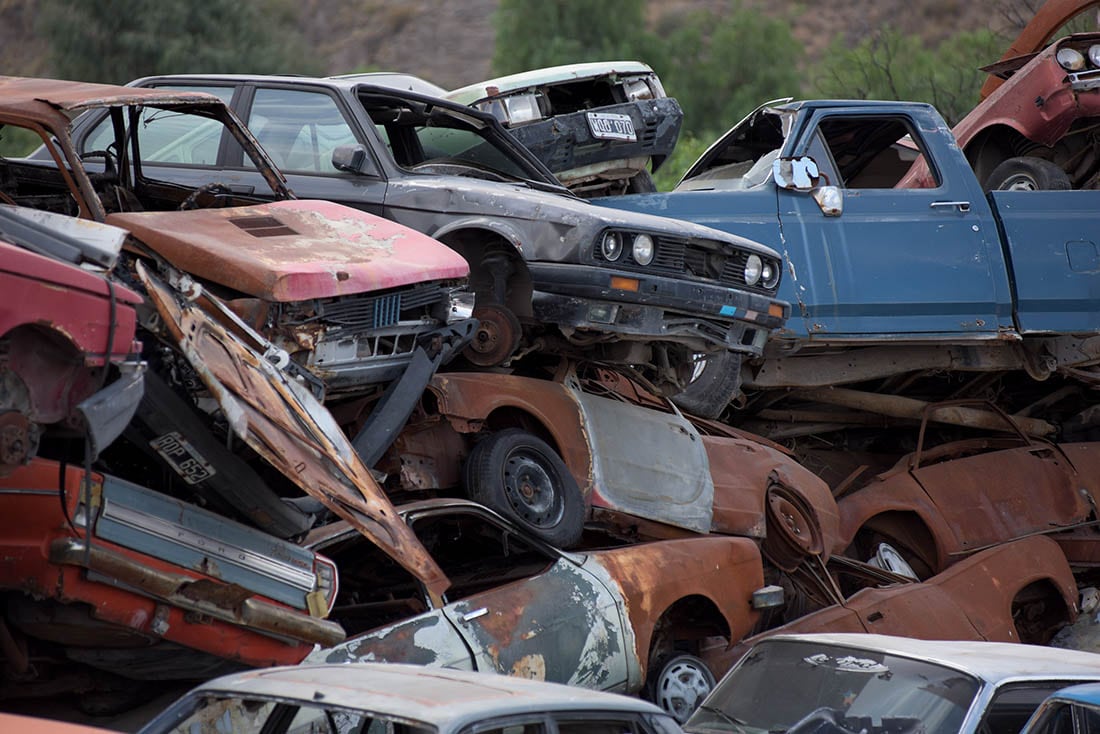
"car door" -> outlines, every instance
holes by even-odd
[[[809,133],[800,137],[801,149],[787,154],[813,156],[824,176],[821,183],[840,187],[842,212],[828,216],[808,192],[778,189],[779,216],[787,250],[800,265],[798,297],[810,339],[956,335],[991,338],[1003,327],[1012,328],[1011,305],[997,231],[971,173],[961,171],[953,178],[939,171],[936,188],[893,188],[915,162],[929,158],[922,134],[930,129],[923,122],[919,131],[906,116],[885,112],[854,115],[849,109],[838,115],[818,112],[807,122]]]
[[[141,112],[140,139],[143,177],[195,188],[220,179],[218,173],[222,154],[231,139],[230,133],[219,121],[191,115],[178,115],[164,110],[148,109]],[[75,146],[90,174],[101,173],[104,169],[104,153],[110,149],[115,137],[110,118],[105,110],[79,123],[74,134]],[[178,85],[161,85],[166,88],[207,93],[216,96],[229,105],[235,96],[236,88],[230,84],[195,83]],[[270,186],[264,181],[262,191],[270,195]]]
[[[487,513],[473,508],[461,510],[452,507],[443,512],[426,512],[411,519],[412,531],[431,549],[451,581],[442,611],[473,653],[477,669],[597,689],[621,690],[627,683],[626,637],[617,598],[597,579],[569,557],[543,545]]]
[[[299,198],[333,201],[378,215],[382,214],[387,184],[364,136],[346,102],[333,90],[318,87],[278,85],[250,84],[250,93],[242,101],[241,118],[288,180],[289,186]],[[363,145],[368,152],[365,166],[358,174],[339,170],[332,165],[332,156],[337,147]],[[241,166],[241,180],[255,177],[257,187],[263,184],[257,173],[251,173],[250,162],[240,157],[240,148],[229,160],[230,166]]]

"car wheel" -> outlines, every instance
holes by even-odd
[[[994,169],[986,181],[985,187],[986,191],[1001,190],[1034,191],[1039,190],[1072,190],[1072,184],[1068,175],[1062,168],[1050,161],[1032,156],[1021,156],[1005,160]]]
[[[657,188],[650,172],[643,170],[631,177],[628,182],[627,187],[627,193],[653,193],[657,191]]]
[[[684,390],[671,398],[672,402],[685,412],[707,419],[714,419],[719,417],[730,401],[736,398],[741,386],[740,366],[741,358],[739,354],[726,351],[708,355],[696,355],[696,361],[690,382]]]
[[[678,654],[656,663],[647,682],[647,698],[675,718],[678,723],[683,724],[703,701],[715,685],[715,678],[702,659],[690,654]]]
[[[467,460],[465,473],[467,492],[470,498],[498,511],[523,525],[540,538],[557,547],[566,548],[576,544],[582,535],[585,512],[584,500],[577,483],[560,457],[548,444],[529,432],[519,429],[506,429],[488,436],[475,446]]]

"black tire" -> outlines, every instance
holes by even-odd
[[[505,429],[487,437],[475,446],[467,460],[465,474],[467,492],[469,497],[520,523],[538,537],[559,548],[568,548],[580,541],[586,512],[584,499],[577,483],[560,457],[548,444],[532,434],[521,429]]]
[[[703,660],[693,655],[684,653],[657,660],[648,673],[645,691],[645,697],[673,717],[679,723],[683,725],[715,686],[715,678]]]
[[[656,185],[649,171],[643,170],[631,177],[628,182],[627,187],[627,193],[653,193],[657,191]]]
[[[704,418],[713,419],[718,418],[726,407],[739,393],[741,382],[741,355],[727,351],[706,356],[698,364],[691,382],[683,391],[671,398],[672,402],[685,412]]]
[[[1031,156],[1022,156],[1007,159],[995,167],[985,182],[985,190],[1019,190],[1023,191],[1046,190],[1072,190],[1072,183],[1068,175],[1062,168],[1048,160]]]

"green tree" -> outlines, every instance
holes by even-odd
[[[985,78],[979,67],[1000,57],[1006,41],[988,30],[958,33],[930,49],[920,37],[903,35],[889,27],[868,36],[853,47],[840,38],[832,43],[819,67],[822,71],[814,82],[817,95],[825,97],[924,101],[935,106],[952,126],[978,102],[978,92]]]
[[[660,22],[658,32],[664,39],[665,58],[654,64],[669,95],[678,99],[685,113],[684,130],[708,140],[728,128],[765,101],[785,96],[800,96],[801,90],[802,45],[793,38],[788,21],[769,17],[733,1],[725,13],[700,12],[686,16],[666,17]]]
[[[647,61],[646,55],[658,45],[655,38],[645,30],[645,0],[547,0],[538,3],[527,0],[501,0],[494,16],[496,41],[492,67],[495,74],[500,75],[557,65],[596,61],[629,60]]]
[[[67,0],[44,0],[38,20],[38,30],[48,42],[52,72],[59,77],[91,81],[121,83],[143,75],[189,72],[308,73],[319,71],[316,59],[305,52],[305,44],[297,30],[295,9],[290,0],[206,0],[202,3],[165,2],[161,0],[82,0],[77,4]]]

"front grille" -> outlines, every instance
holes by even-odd
[[[610,263],[602,255],[599,246],[594,247],[595,260],[626,269],[703,280],[731,287],[736,287],[760,293],[773,293],[774,289],[769,290],[758,286],[746,286],[744,279],[744,269],[749,253],[743,250],[711,249],[693,244],[690,240],[668,236],[654,236],[656,250],[653,262],[646,266],[638,265],[631,257],[628,236],[624,256],[618,262]]]
[[[437,284],[425,284],[406,289],[379,295],[363,294],[319,301],[319,310],[315,321],[331,326],[336,326],[348,330],[376,329],[391,326],[402,320],[415,320],[426,314],[429,308],[446,298],[448,292]]]

